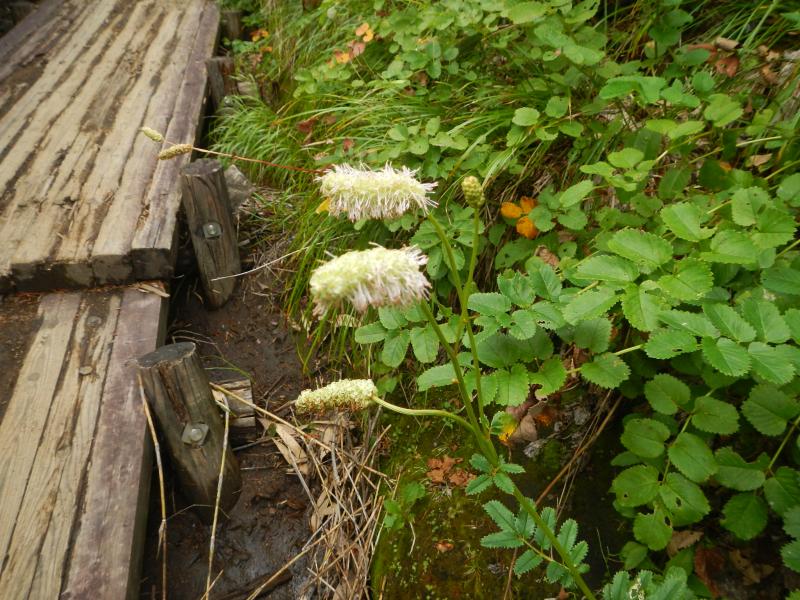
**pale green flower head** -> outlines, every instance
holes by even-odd
[[[332,170],[317,178],[320,183],[320,190],[323,196],[328,199],[327,209],[334,217],[345,213],[352,222],[362,219],[389,219],[398,218],[410,210],[419,208],[426,212],[428,208],[437,205],[429,196],[437,183],[422,183],[415,178],[415,172],[405,167],[398,170],[387,164],[382,170],[372,171],[365,168],[355,168],[347,164],[334,166]]]
[[[405,306],[427,297],[430,283],[419,268],[427,263],[427,257],[415,246],[398,249],[389,249],[377,247],[362,251],[350,251],[318,267],[312,274],[310,280],[310,290],[315,305],[314,314],[322,316],[330,307],[338,307],[348,300],[358,312],[365,312],[370,306],[375,307],[394,305]]]
[[[337,381],[315,390],[303,390],[295,402],[295,409],[298,414],[309,414],[322,413],[332,410],[356,412],[369,408],[378,392],[376,387],[372,381],[367,379],[345,380]]]

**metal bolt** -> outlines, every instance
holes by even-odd
[[[200,423],[187,423],[184,428],[181,439],[183,443],[189,445],[197,447],[201,446],[204,442],[207,436],[209,428],[206,424]]]
[[[202,225],[202,230],[204,238],[209,239],[214,239],[220,237],[222,234],[222,229],[221,225],[217,222],[209,222]]]

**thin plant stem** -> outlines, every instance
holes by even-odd
[[[479,438],[481,434],[476,430],[474,426],[465,419],[451,412],[445,410],[431,409],[414,409],[399,406],[384,400],[376,395],[373,399],[375,403],[387,409],[400,414],[419,417],[428,416],[440,417],[453,420]]]
[[[795,419],[786,435],[784,437],[780,445],[773,456],[767,468],[767,471],[771,471],[775,463],[779,457],[787,443],[794,433],[800,423],[800,416]]]
[[[209,549],[208,567],[205,596],[209,598],[212,585],[213,560],[216,542],[216,532],[218,521],[220,505],[224,479],[224,471],[228,446],[230,410],[228,406],[227,397],[224,397],[225,408],[224,415],[224,432],[223,437],[219,472],[211,530]]]

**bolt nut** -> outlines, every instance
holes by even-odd
[[[200,423],[187,423],[184,428],[181,439],[184,444],[196,447],[202,446],[206,439],[208,434],[209,428],[206,424]]]
[[[222,228],[220,224],[214,221],[203,224],[202,228],[202,232],[205,239],[214,239],[219,238],[222,234]]]

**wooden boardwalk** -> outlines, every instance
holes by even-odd
[[[190,157],[160,162],[155,158],[162,147],[137,132],[142,125],[162,131],[172,143],[194,142],[205,100],[205,62],[215,49],[219,16],[213,0],[48,0],[0,41],[0,292],[0,353],[0,593],[0,599],[120,599],[137,597],[151,468],[151,452],[133,359],[155,349],[163,340],[166,306],[163,283],[135,284],[136,279],[166,279],[172,274],[177,211],[180,203],[179,171]]]
[[[205,63],[216,43],[218,12],[207,0],[49,0],[0,42],[0,279],[0,289],[43,290],[168,277],[172,274],[175,222],[181,195],[174,184],[180,168],[190,157],[159,162],[155,158],[162,147],[138,133],[139,126],[147,126],[162,132],[173,143],[193,143],[206,87]]]

